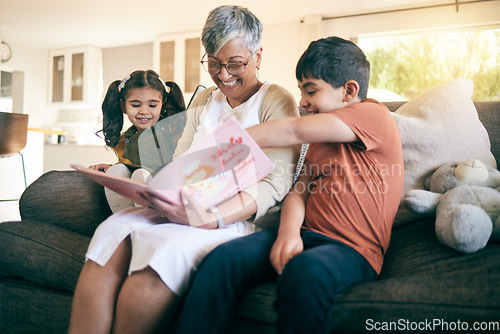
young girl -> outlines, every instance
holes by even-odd
[[[93,165],[88,168],[103,171],[110,174],[130,178],[139,182],[146,183],[153,173],[171,161],[176,146],[185,124],[185,113],[181,113],[185,108],[184,98],[177,84],[173,82],[164,82],[156,72],[151,70],[137,70],[132,73],[122,80],[117,80],[111,83],[108,89],[102,105],[103,117],[103,132],[106,144],[114,150],[118,158],[118,163],[113,165],[104,163]],[[132,201],[110,190],[105,188],[106,197],[113,213],[135,205]],[[133,125],[122,134],[125,113]]]

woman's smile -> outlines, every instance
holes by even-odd
[[[236,80],[230,81],[229,82],[220,80],[221,84],[225,86],[226,87],[234,87],[238,82],[237,78]]]

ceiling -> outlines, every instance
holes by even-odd
[[[162,0],[147,0],[143,1],[133,0],[0,0],[0,35],[5,42],[50,49],[84,45],[93,45],[102,48],[150,42],[158,35],[196,31],[201,30],[209,10],[228,2],[217,0],[190,0],[184,1]],[[368,0],[353,0],[349,1],[339,0],[249,0],[230,2],[249,8],[266,25],[276,23],[300,21],[304,16],[320,14],[326,17],[404,8],[440,3],[455,3],[451,0],[382,0],[378,1]]]

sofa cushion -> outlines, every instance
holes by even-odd
[[[400,132],[403,148],[403,155],[405,167],[405,180],[403,196],[411,189],[424,189],[424,179],[440,166],[444,164],[472,159],[478,159],[491,166],[496,168],[496,161],[490,150],[490,141],[486,130],[480,120],[471,97],[473,89],[472,81],[467,79],[458,79],[434,87],[401,106],[393,115]],[[395,226],[415,220],[417,216],[409,212],[401,202],[395,221]]]
[[[91,237],[97,226],[111,214],[108,206],[103,187],[87,178],[76,171],[51,171],[44,174],[30,185],[22,195],[19,203],[21,216],[23,220],[32,220],[39,221],[61,227],[67,230],[85,235]]]
[[[500,165],[500,101],[475,101],[474,104],[477,110],[479,117],[481,121],[485,127],[489,135],[491,146],[491,150],[496,159],[497,168]]]
[[[91,238],[45,223],[29,220],[24,220],[20,222],[6,222],[0,224],[0,277],[18,277],[45,287],[60,291],[73,292],[80,272],[85,260],[85,253]]]
[[[355,285],[340,293],[334,311],[334,328],[344,328],[346,333],[351,331],[366,332],[376,330],[365,327],[368,319],[379,322],[396,322],[402,319],[417,322],[436,319],[452,322],[463,321],[472,326],[474,321],[497,321],[500,313],[500,299],[492,296],[500,296],[500,285],[496,283],[500,280],[500,244],[490,243],[483,249],[473,254],[463,254],[441,244],[435,235],[433,218],[398,227],[393,231],[390,246],[384,259],[384,263],[379,280],[364,284]],[[435,332],[449,332],[438,327]]]

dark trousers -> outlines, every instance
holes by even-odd
[[[179,319],[176,333],[190,334],[199,333],[229,333],[236,311],[237,306],[246,292],[259,285],[277,278],[277,287],[275,307],[278,316],[277,323],[277,333],[328,333],[335,295],[349,285],[376,279],[377,275],[366,259],[356,251],[344,244],[318,233],[302,229],[301,234],[305,250],[290,260],[279,277],[269,261],[269,254],[277,234],[277,229],[268,229],[221,245],[215,249],[202,261],[186,297]]]

